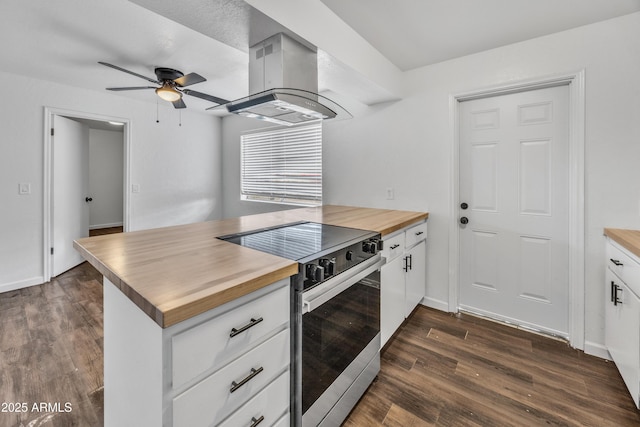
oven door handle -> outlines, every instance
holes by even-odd
[[[302,313],[311,312],[329,300],[358,282],[372,273],[380,269],[385,264],[386,260],[379,255],[364,262],[353,269],[358,271],[344,277],[346,272],[332,278],[308,291],[302,293]]]

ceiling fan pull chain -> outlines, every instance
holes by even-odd
[[[181,128],[182,124],[181,115],[182,110],[179,110],[179,125]]]
[[[156,100],[156,123],[159,123],[159,103],[157,97]]]

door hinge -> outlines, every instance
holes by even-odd
[[[51,247],[50,250],[51,255],[55,254],[54,253],[54,249],[55,248]]]
[[[53,136],[54,136],[54,128],[51,128],[51,130],[50,135]]]

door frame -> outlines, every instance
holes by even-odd
[[[585,234],[584,160],[585,152],[585,69],[578,71],[536,78],[455,94],[449,95],[451,148],[450,157],[451,165],[449,214],[451,219],[449,229],[449,290],[448,311],[459,312],[460,231],[457,220],[459,212],[459,162],[460,138],[459,134],[460,112],[460,102],[564,85],[569,86],[569,250],[569,340],[572,347],[583,350],[585,345]]]
[[[123,179],[123,230],[128,232],[130,221],[130,194],[127,190],[130,186],[131,164],[131,121],[127,118],[69,110],[44,106],[44,121],[43,138],[44,150],[43,173],[43,271],[43,282],[50,282],[52,271],[52,261],[51,250],[53,239],[53,202],[52,198],[53,176],[52,136],[51,132],[55,116],[62,116],[70,118],[89,119],[103,121],[116,121],[124,123],[123,134],[123,150],[124,154],[123,163],[124,174]]]

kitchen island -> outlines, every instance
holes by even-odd
[[[261,407],[271,418],[270,424],[276,422],[287,425],[289,336],[289,277],[297,273],[298,263],[223,241],[216,237],[302,221],[307,221],[376,231],[384,236],[426,219],[427,213],[335,206],[324,206],[317,208],[304,208],[180,226],[80,239],[73,244],[90,263],[104,275],[105,351],[105,425],[198,425],[198,420],[210,417],[204,424],[246,422],[250,424],[260,420],[247,411]],[[245,361],[253,367],[245,373],[239,361]]]

